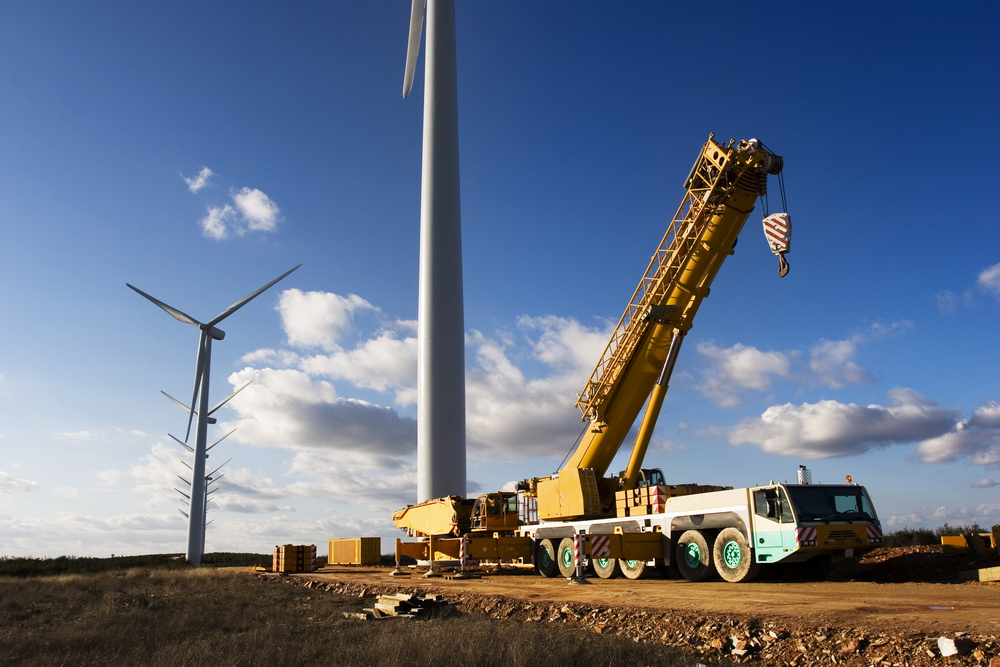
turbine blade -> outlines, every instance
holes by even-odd
[[[258,296],[301,266],[301,263],[291,269],[258,290],[232,305],[220,314],[207,323],[208,328],[213,327],[232,314],[247,303]]]
[[[231,462],[232,458],[219,466],[211,472],[206,475],[206,477],[211,477],[216,472],[230,462]]]
[[[162,394],[172,401],[187,413],[190,413],[190,409],[189,406],[185,405],[175,398],[171,396],[164,391],[160,390]]]
[[[190,501],[190,495],[186,494],[182,491],[174,487],[175,492],[176,491],[186,498]]]
[[[251,380],[238,389],[229,396],[220,402],[209,411],[208,414],[210,416],[221,407],[251,384],[252,384],[253,380]]]
[[[412,87],[419,50],[421,37],[426,0],[412,0],[410,21],[403,89],[402,95],[404,99],[408,96]]]
[[[211,445],[206,448],[206,452],[221,442],[238,429],[234,429],[228,433]]]
[[[188,514],[178,508],[178,511],[186,518],[190,518]]]
[[[179,321],[190,324],[197,327],[201,327],[201,323],[183,312],[164,303],[135,287],[130,284],[126,283],[128,287],[152,302]]]
[[[194,386],[191,404],[189,411],[189,419],[185,439],[185,443],[189,439],[191,426],[195,413],[195,408],[198,398],[203,372],[204,371],[206,339],[209,334],[211,327],[207,327],[201,331],[196,361],[196,370]]]
[[[181,441],[177,438],[168,433],[168,436],[183,447],[189,452],[193,453],[194,449],[189,446],[185,443]]]

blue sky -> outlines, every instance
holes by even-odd
[[[1000,361],[1000,273],[991,132],[1000,114],[997,36],[1000,12],[992,3],[769,4],[567,3],[460,3],[457,9],[460,141],[467,348],[470,492],[553,471],[582,427],[572,406],[683,194],[682,182],[709,132],[724,140],[758,138],[784,157],[788,209],[794,223],[790,276],[780,280],[754,212],[686,341],[646,464],[662,466],[669,480],[741,486],[789,478],[806,463],[820,482],[851,476],[867,486],[887,527],[1000,522]],[[394,536],[388,513],[414,498],[414,398],[422,67],[410,98],[401,99],[409,2],[355,3],[19,3],[0,10],[0,555],[93,555],[182,551],[186,529],[172,481],[186,470],[166,433],[182,433],[186,416],[158,393],[190,393],[198,335],[125,288],[126,281],[204,321],[299,262],[302,268],[224,323],[227,337],[213,348],[213,399],[252,377],[255,383],[217,415],[237,432],[214,450],[210,464],[232,458],[212,511],[207,550],[268,552],[273,544],[360,535]]]

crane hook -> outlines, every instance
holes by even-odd
[[[779,272],[778,270],[779,277],[785,277],[788,273],[790,268],[789,264],[785,258],[784,253],[778,254],[779,264]]]

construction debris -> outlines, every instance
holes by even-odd
[[[387,595],[379,595],[371,609],[367,609],[375,619],[388,617],[405,618],[447,618],[457,612],[441,595],[434,594],[422,595],[403,593]]]

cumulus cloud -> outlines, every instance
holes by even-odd
[[[234,408],[244,412],[238,437],[251,444],[270,442],[296,450],[363,452],[373,470],[385,471],[400,466],[402,453],[415,451],[414,421],[370,402],[338,397],[331,382],[344,381],[355,387],[382,393],[393,392],[395,404],[406,407],[416,402],[417,344],[414,321],[383,322],[373,335],[363,336],[349,349],[344,339],[351,330],[356,313],[382,311],[359,296],[289,290],[282,294],[278,308],[290,346],[322,349],[326,353],[305,356],[285,350],[258,350],[242,358],[256,367],[274,365],[258,371],[249,368],[241,373],[264,373],[271,386],[257,382],[232,402]],[[607,341],[608,327],[591,328],[571,319],[551,317],[519,318],[516,331],[502,331],[492,336],[473,331],[465,341],[475,360],[467,367],[466,390],[468,441],[471,456],[536,454],[562,456],[581,428],[573,402]],[[312,388],[305,394],[291,394],[285,383]],[[526,376],[517,364],[532,366],[538,377]],[[259,408],[252,405],[267,395],[269,403]],[[375,465],[370,459],[377,454],[389,457]]]
[[[83,498],[83,494],[77,488],[70,486],[65,487],[60,487],[53,490],[53,494],[59,497],[70,500]]]
[[[1000,302],[1000,262],[982,271],[978,277],[977,283],[980,288],[991,294],[996,299]]]
[[[973,464],[981,465],[991,470],[1000,466],[1000,404],[993,400],[989,400],[974,410],[968,420],[957,420],[947,432],[922,440],[917,447],[917,454],[920,462],[931,463],[951,462],[968,456]]]
[[[880,520],[885,527],[896,529],[907,527],[912,528],[924,527],[929,528],[936,528],[945,523],[964,525],[975,523],[986,526],[996,524],[1000,515],[1000,503],[986,503],[975,506],[957,507],[944,506],[925,508],[916,508],[904,514],[880,516]]]
[[[247,229],[251,231],[274,231],[280,211],[277,205],[261,190],[245,187],[231,195],[247,225]]]
[[[416,424],[413,419],[402,417],[391,409],[357,399],[339,398],[331,384],[325,381],[316,381],[302,371],[291,369],[280,370],[248,368],[231,375],[229,379],[233,386],[241,386],[251,380],[255,382],[228,404],[240,415],[238,419],[226,425],[227,429],[238,427],[234,440],[262,447],[277,447],[295,450],[312,449],[354,451],[362,453],[373,467],[384,467],[387,459],[411,454],[415,447]]]
[[[192,193],[196,193],[208,184],[209,179],[215,174],[207,167],[203,167],[197,176],[190,178],[182,176],[183,179]]]
[[[366,311],[379,312],[379,309],[360,297],[352,294],[345,297],[332,293],[315,291],[305,292],[295,289],[282,291],[277,307],[289,345],[302,348],[320,348],[330,351],[340,351],[338,343],[341,336],[351,325],[355,313]]]
[[[206,208],[206,215],[198,222],[204,236],[219,241],[235,236],[239,237],[251,232],[272,232],[276,230],[281,211],[277,204],[262,191],[255,188],[244,187],[230,192],[232,204],[227,203],[220,205],[209,204]],[[205,187],[214,173],[206,167],[195,178],[182,177],[192,193],[197,193]]]
[[[996,486],[997,482],[991,479],[983,479],[976,482],[971,485],[972,488],[990,488]]]
[[[818,459],[858,455],[873,449],[902,443],[919,442],[938,437],[954,429],[960,413],[957,409],[943,407],[909,389],[897,388],[889,392],[890,406],[845,404],[830,400],[811,403],[777,405],[769,408],[758,418],[744,420],[728,431],[728,439],[731,445],[753,444],[761,448],[764,452],[807,459]]]
[[[944,290],[935,294],[935,301],[938,308],[943,314],[954,315],[960,305],[970,308],[975,305],[974,290],[970,288],[960,295],[948,290]],[[977,275],[976,286],[981,291],[991,295],[1000,303],[1000,262],[983,270]]]
[[[208,207],[206,216],[199,221],[204,236],[217,240],[222,240],[228,237],[230,233],[230,226],[235,218],[235,212],[231,205],[227,204],[221,207]]]
[[[573,407],[577,393],[581,390],[595,362],[605,346],[610,332],[607,327],[589,328],[572,319],[551,316],[538,318],[521,318],[518,323],[523,339],[508,336],[488,337],[475,330],[469,337],[469,344],[475,348],[476,366],[467,371],[466,388],[468,439],[473,455],[488,457],[534,455],[562,457],[570,443],[576,440],[581,430],[579,412]],[[526,345],[531,358],[543,364],[546,372],[539,378],[527,378],[510,356],[523,353],[519,341]]]
[[[30,492],[38,486],[38,482],[14,477],[3,471],[0,471],[0,493],[15,493]]]
[[[763,352],[751,346],[746,346],[738,343],[728,348],[721,348],[710,341],[701,343],[697,347],[698,353],[709,362],[709,368],[704,372],[699,389],[715,403],[724,407],[732,407],[742,402],[742,396],[745,390],[768,391],[773,387],[773,378],[777,376],[789,379],[791,375],[791,355],[779,352]]]
[[[875,323],[843,340],[820,339],[808,349],[808,364],[802,364],[803,354],[800,350],[763,352],[755,347],[738,343],[728,348],[723,348],[710,341],[699,343],[697,351],[708,365],[702,372],[697,388],[720,407],[733,407],[742,403],[748,391],[769,392],[778,378],[793,384],[808,386],[824,386],[836,389],[849,385],[870,384],[875,379],[873,374],[854,361],[863,345],[901,335],[912,328],[913,322],[903,320],[889,324]]]

